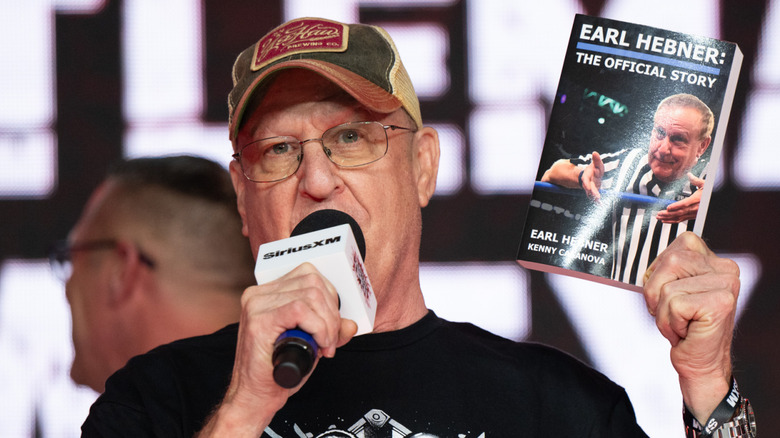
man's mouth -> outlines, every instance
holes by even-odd
[[[653,155],[654,160],[663,164],[667,164],[669,165],[677,163],[675,162],[677,161],[672,158],[667,158],[665,159],[656,155]]]

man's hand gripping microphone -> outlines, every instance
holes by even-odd
[[[365,244],[363,234],[356,221],[346,213],[335,210],[319,210],[304,218],[293,230],[290,238],[268,243],[260,246],[255,273],[259,283],[268,282],[285,274],[303,262],[310,262],[333,284],[339,295],[339,306],[341,317],[354,320],[358,326],[358,335],[370,332],[373,328],[373,322],[376,309],[376,301],[364,270]],[[285,388],[294,388],[311,371],[318,354],[318,348],[312,336],[296,327],[282,333],[276,341],[272,358],[274,368],[273,375],[275,382]]]

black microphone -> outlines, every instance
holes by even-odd
[[[376,307],[376,301],[364,269],[365,242],[361,229],[355,220],[346,213],[335,210],[319,210],[307,216],[293,230],[290,238],[264,244],[259,248],[255,273],[258,283],[268,282],[280,277],[304,262],[310,262],[333,284],[339,295],[339,307],[341,317],[354,320],[358,326],[358,335],[372,331]],[[278,385],[287,388],[293,388],[312,370],[317,354],[317,346],[312,336],[298,328],[285,331],[276,341],[272,358],[274,367],[273,376]]]

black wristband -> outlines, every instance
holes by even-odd
[[[578,178],[579,185],[581,188],[585,188],[583,187],[583,183],[582,176],[583,178],[584,169],[579,173]]]
[[[700,424],[684,404],[683,417],[686,433],[686,437],[695,438],[701,437],[706,438],[711,437],[713,432],[733,418],[739,407],[742,398],[739,392],[737,383],[732,375],[731,382],[731,389],[729,392],[712,413],[707,421],[704,425]]]

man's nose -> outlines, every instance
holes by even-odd
[[[340,184],[340,179],[336,174],[338,167],[330,160],[328,155],[329,151],[322,143],[322,139],[308,139],[301,142],[303,152],[305,143],[314,143],[302,155],[298,175],[301,192],[314,199],[322,200],[327,198],[332,192],[338,188]]]
[[[657,151],[665,155],[670,153],[671,151],[671,144],[667,135],[664,139],[660,140]]]

